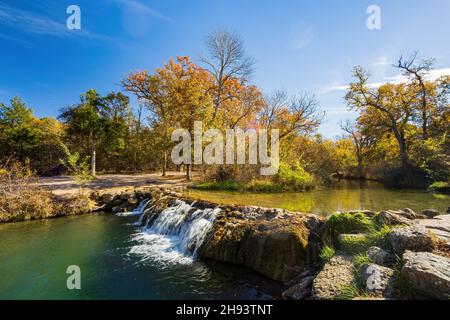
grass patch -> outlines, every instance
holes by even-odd
[[[198,184],[192,187],[192,188],[200,190],[224,191],[242,191],[245,189],[243,184],[231,181],[223,181],[221,182],[209,182]]]
[[[366,296],[368,296],[367,295],[364,291],[359,288],[358,284],[355,281],[350,284],[345,286],[342,288],[340,294],[333,300],[352,300],[357,297]]]
[[[356,270],[360,270],[359,269],[362,265],[367,263],[371,263],[368,256],[367,251],[363,252],[362,252],[355,255],[353,259],[354,265]]]
[[[330,246],[326,245],[321,251],[319,254],[319,256],[322,262],[325,263],[329,262],[334,255],[335,257],[336,252],[334,248]]]
[[[376,224],[373,219],[368,217],[363,213],[336,213],[331,216],[326,223],[326,228],[328,232],[335,240],[339,234],[346,234],[363,233],[370,232],[376,230]]]

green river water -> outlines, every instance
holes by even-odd
[[[111,214],[94,214],[67,218],[6,224],[0,225],[0,299],[234,299],[265,299],[279,296],[280,286],[242,268],[210,262],[198,262],[178,250],[180,238],[175,235],[150,234],[135,224],[140,216],[134,215],[122,217]],[[227,192],[210,192],[190,191],[190,195],[221,203],[232,203],[273,207],[282,207],[290,210],[328,214],[339,210],[362,209],[374,210],[411,208],[415,210],[433,208],[445,211],[450,205],[450,198],[416,191],[398,191],[386,190],[376,185],[370,186],[347,185],[328,189],[292,194],[239,194]],[[81,290],[69,290],[66,286],[66,268],[72,264],[81,268]]]

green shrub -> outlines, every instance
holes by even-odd
[[[445,182],[441,181],[440,182],[436,182],[430,185],[428,189],[428,190],[432,192],[449,194],[450,192],[450,184],[449,182]]]
[[[319,256],[323,263],[329,262],[331,259],[336,253],[335,249],[333,247],[329,246],[326,245],[321,251],[319,255]]]
[[[304,169],[299,162],[291,166],[281,161],[278,173],[275,178],[278,183],[283,186],[285,190],[289,190],[298,191],[311,189],[313,186],[313,177],[307,172]]]

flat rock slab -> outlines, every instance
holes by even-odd
[[[323,269],[318,275],[313,282],[312,297],[316,300],[332,300],[337,298],[342,293],[342,288],[352,283],[354,279],[354,273],[353,260],[351,256],[339,255],[334,257],[325,265]]]
[[[450,246],[450,215],[442,215],[436,217],[432,219],[417,220],[417,224],[423,226],[428,230],[434,235],[440,239],[444,241]]]
[[[419,253],[407,251],[403,256],[404,265],[401,272],[403,277],[405,277],[413,287],[431,297],[439,299],[448,300],[450,296],[450,259],[430,253],[420,252]]]

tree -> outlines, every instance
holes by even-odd
[[[145,71],[133,73],[123,80],[123,84],[125,89],[135,94],[138,99],[148,108],[152,115],[153,125],[160,137],[161,147],[163,154],[163,177],[166,173],[167,165],[167,159],[170,149],[173,145],[171,138],[171,133],[174,128],[183,128],[188,130],[193,133],[195,121],[209,118],[211,114],[212,99],[208,91],[212,82],[211,77],[208,72],[191,61],[189,57],[177,57],[176,61],[172,59],[162,67],[156,70],[155,74],[150,75]],[[190,179],[190,164],[186,164],[186,173],[187,179]]]
[[[398,144],[401,159],[402,167],[407,168],[410,164],[408,151],[409,143],[411,137],[408,133],[408,129],[417,109],[417,97],[415,88],[404,83],[398,84],[387,83],[377,88],[372,87],[368,85],[368,80],[369,76],[362,67],[356,67],[353,72],[356,82],[350,84],[350,88],[345,97],[348,105],[352,108],[361,112],[359,122],[369,126],[386,130],[393,134]]]
[[[68,136],[76,138],[79,141],[86,141],[89,147],[91,155],[91,175],[95,177],[96,173],[97,148],[100,140],[105,132],[106,120],[104,116],[106,110],[103,98],[97,93],[95,89],[90,89],[84,94],[80,96],[80,103],[76,106],[67,108],[61,112],[60,118],[66,123]]]
[[[358,129],[354,123],[347,119],[345,122],[341,122],[340,126],[342,130],[349,134],[354,144],[355,148],[355,154],[357,161],[358,178],[363,178],[363,167],[365,150],[369,147],[372,141],[373,137],[363,134],[362,130],[358,130]]]
[[[206,68],[213,76],[215,81],[214,86],[214,110],[211,121],[215,120],[223,102],[231,97],[225,94],[225,88],[228,82],[237,79],[240,83],[244,84],[253,72],[254,60],[246,55],[242,41],[237,34],[228,31],[224,29],[219,29],[209,34],[206,38],[205,43],[208,53],[207,57],[201,57],[201,61],[205,64]]]
[[[420,114],[422,133],[422,139],[425,141],[428,137],[428,126],[432,113],[433,105],[432,101],[433,97],[432,96],[433,84],[429,83],[426,79],[434,63],[435,59],[426,59],[421,61],[417,61],[417,51],[410,58],[406,59],[401,56],[396,67],[404,71],[404,75],[408,77],[411,82],[411,85],[416,86],[420,101]]]
[[[71,153],[67,146],[61,142],[61,147],[65,155],[65,159],[60,159],[61,164],[67,167],[74,177],[75,181],[79,188],[79,195],[83,195],[83,187],[94,178],[89,172],[89,157],[82,158],[78,152]]]

